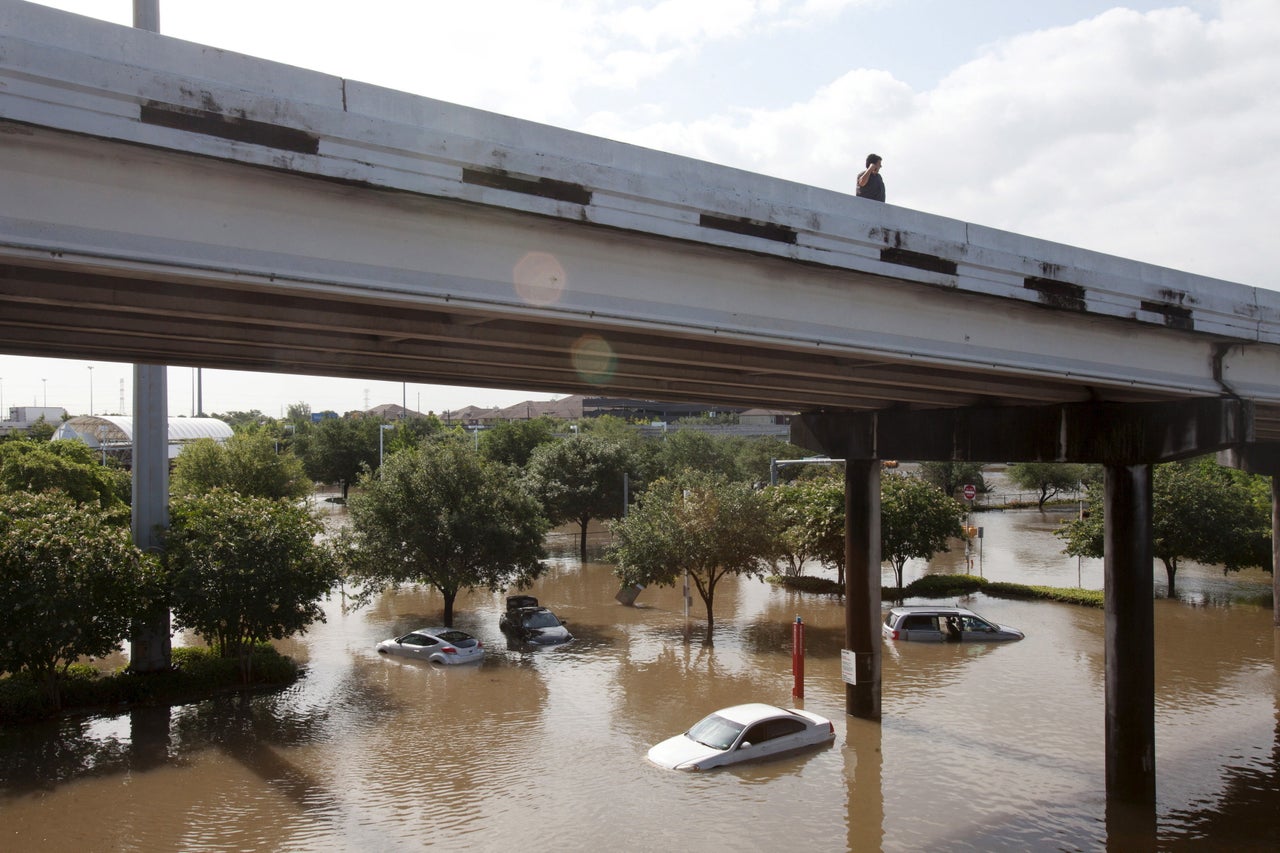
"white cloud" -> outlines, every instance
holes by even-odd
[[[1219,19],[1206,19],[1183,7],[1142,14],[1120,8],[1070,26],[1034,32],[988,46],[977,59],[955,70],[930,91],[916,92],[886,72],[856,69],[784,109],[770,110],[727,109],[692,123],[657,122],[626,127],[622,117],[602,113],[587,120],[587,129],[637,143],[848,192],[867,152],[883,154],[890,202],[972,221],[1279,290],[1280,249],[1270,235],[1280,209],[1275,197],[1280,160],[1280,6],[1257,0],[1226,0]]]

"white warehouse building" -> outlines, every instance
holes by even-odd
[[[63,422],[52,436],[52,440],[65,439],[80,440],[92,448],[120,458],[127,463],[131,461],[134,437],[134,421],[132,417],[114,416],[78,416]],[[229,425],[216,418],[172,418],[168,418],[168,456],[171,461],[180,453],[184,446],[202,438],[210,438],[222,442],[231,437],[233,433]]]

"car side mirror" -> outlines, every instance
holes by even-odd
[[[741,745],[740,743],[739,749],[744,749],[748,748],[752,746],[752,742],[746,742],[744,741]]]

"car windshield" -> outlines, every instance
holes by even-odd
[[[556,616],[547,610],[526,615],[523,622],[524,626],[528,628],[551,628],[558,627],[560,624]]]
[[[430,636],[417,633],[413,633],[403,637],[398,641],[405,645],[423,646],[435,644],[437,641]]]
[[[717,715],[712,714],[695,724],[685,735],[691,739],[701,744],[715,749],[726,750],[731,747],[745,727]]]

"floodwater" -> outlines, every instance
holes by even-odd
[[[0,847],[7,850],[368,851],[551,849],[567,851],[870,850],[1009,851],[1131,849],[1129,825],[1109,815],[1105,800],[1103,614],[1099,609],[975,596],[966,603],[987,617],[1026,630],[1025,641],[1001,645],[885,644],[883,663],[883,721],[879,725],[845,716],[840,664],[844,613],[839,599],[791,594],[758,581],[727,579],[717,591],[714,645],[706,644],[696,592],[689,638],[679,589],[646,589],[633,609],[617,604],[611,566],[574,557],[574,536],[554,537],[550,572],[530,590],[567,620],[578,639],[567,647],[532,652],[509,648],[496,627],[503,596],[486,592],[459,596],[457,626],[484,639],[488,656],[479,666],[440,668],[376,655],[376,641],[439,621],[441,597],[416,587],[389,593],[361,611],[345,611],[340,595],[329,602],[327,623],[280,647],[307,663],[307,677],[285,691],[120,715],[82,718],[0,731]],[[1152,847],[1168,850],[1274,850],[1280,847],[1280,633],[1273,628],[1267,574],[1234,575],[1192,565],[1179,573],[1179,599],[1156,601],[1157,803]],[[791,624],[799,614],[806,624],[805,707],[834,719],[838,739],[829,747],[769,763],[698,774],[667,772],[646,763],[645,750],[717,708],[746,701],[791,703]],[[1033,510],[974,515],[984,534],[972,568],[991,579],[1099,588],[1102,565],[1061,555],[1052,519]],[[955,551],[936,558],[933,571],[964,571],[968,557]],[[1152,573],[1163,595],[1164,570]],[[907,581],[926,567],[912,563]]]

